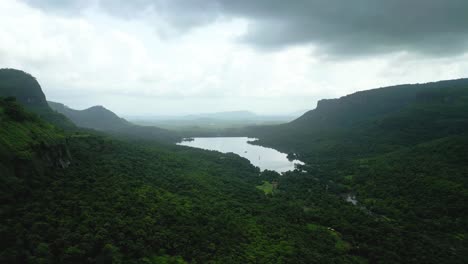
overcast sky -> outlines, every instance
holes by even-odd
[[[21,68],[37,77],[48,99],[64,103],[73,108],[81,109],[94,105],[103,105],[121,115],[159,115],[244,110],[267,114],[291,113],[300,110],[314,108],[318,99],[338,97],[357,91],[395,84],[423,82],[468,77],[468,1],[462,0],[190,0],[0,0],[0,67]]]

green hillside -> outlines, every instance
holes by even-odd
[[[84,110],[74,110],[60,103],[52,102],[48,102],[49,106],[54,110],[64,115],[79,127],[93,129],[110,133],[115,135],[127,137],[132,139],[155,140],[162,142],[177,142],[180,138],[177,133],[156,127],[152,126],[142,126],[136,125],[116,115],[116,114],[102,106],[94,106]]]
[[[468,172],[467,93],[462,80],[428,85],[436,87],[426,89],[424,85],[405,86],[419,90],[414,92],[396,87],[364,92],[337,100],[330,108],[321,103],[318,109],[287,125],[255,128],[249,132],[261,137],[259,143],[274,143],[277,148],[289,150],[307,163],[299,169],[281,175],[272,171],[261,172],[240,156],[159,143],[155,141],[122,141],[117,137],[92,130],[73,129],[63,130],[51,124],[33,109],[25,109],[17,98],[0,98],[0,263],[416,263],[465,263],[468,246],[468,184],[466,176]],[[350,196],[357,197],[357,205],[344,201]],[[373,103],[357,98],[371,98],[382,102]],[[392,96],[392,88],[399,94]]]
[[[302,168],[310,174],[308,181],[319,181],[331,191],[339,195],[356,195],[358,207],[401,228],[402,246],[407,250],[398,256],[408,258],[419,253],[425,257],[419,260],[424,264],[437,261],[441,263],[458,263],[467,252],[468,244],[466,239],[468,232],[468,175],[468,79],[463,79],[426,84],[395,86],[356,93],[339,99],[321,101],[315,109],[289,124],[251,129],[252,135],[260,138],[257,144],[272,146],[287,152],[308,163]],[[298,187],[297,192],[306,191],[307,186]]]
[[[466,132],[468,128],[468,79],[462,79],[425,84],[411,85],[403,85],[360,92],[337,99],[319,101],[317,108],[308,112],[301,117],[287,124],[273,126],[252,128],[248,133],[260,138],[259,144],[272,146],[289,153],[298,153],[304,161],[329,157],[334,159],[361,156],[365,156],[392,151],[399,148],[418,144],[425,141]]]
[[[85,133],[78,130],[65,133],[44,121],[37,115],[26,110],[13,98],[0,98],[0,170],[1,174],[0,217],[0,263],[7,263],[217,263],[309,263],[314,260],[323,263],[338,261],[351,263],[360,260],[347,249],[334,248],[338,238],[333,234],[320,231],[309,231],[301,213],[291,218],[291,213],[301,209],[296,204],[278,203],[256,188],[265,180],[248,161],[235,155],[150,143],[127,143],[91,132]],[[322,195],[320,199],[341,200]],[[344,202],[339,202],[341,206],[352,208]],[[318,195],[321,188],[316,185]]]
[[[75,110],[68,107],[60,103],[52,102],[49,101],[48,103],[51,108],[56,111],[66,116],[75,123],[78,127],[89,128],[99,130],[117,130],[132,125],[122,118],[118,117],[116,114],[105,108],[101,106],[96,106],[83,110]]]
[[[299,204],[288,204],[280,195],[273,200],[257,188],[266,178],[258,177],[259,171],[246,160],[231,154],[224,154],[175,146],[171,147],[147,143],[143,145],[126,143],[110,138],[78,132],[66,136],[34,115],[25,111],[14,101],[0,99],[1,158],[0,162],[2,187],[0,218],[0,263],[182,263],[186,262],[201,263],[319,263],[355,263],[362,258],[349,253],[351,245],[335,247],[335,243],[345,243],[341,235],[321,230],[310,230]],[[327,200],[351,211],[363,218],[367,217],[336,197],[326,195],[317,183],[317,201]]]

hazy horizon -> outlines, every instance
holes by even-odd
[[[210,0],[200,2],[175,0],[110,1],[106,0],[2,0],[0,4],[0,68],[16,68],[29,72],[39,80],[48,100],[62,103],[74,109],[83,109],[100,104],[122,116],[181,115],[245,110],[264,115],[282,115],[315,108],[317,100],[340,97],[358,91],[399,84],[427,82],[468,77],[468,22],[464,11],[468,9],[468,2],[457,0],[446,1],[428,0],[377,2],[369,0],[361,0],[357,3],[313,0],[283,1],[244,1]]]

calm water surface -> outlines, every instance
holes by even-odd
[[[279,172],[284,172],[295,169],[294,164],[303,164],[300,160],[289,161],[286,154],[270,148],[250,144],[247,142],[255,140],[254,138],[242,137],[208,137],[204,138],[193,138],[193,141],[183,141],[177,145],[180,145],[192,147],[209,150],[213,150],[225,153],[231,152],[248,159],[253,165],[258,167],[262,170],[268,169],[269,170],[273,170]]]

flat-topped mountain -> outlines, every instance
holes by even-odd
[[[392,86],[357,92],[337,99],[325,99],[318,102],[316,109],[307,112],[297,119],[291,122],[292,126],[300,126],[304,125],[312,128],[319,125],[331,126],[334,125],[341,126],[352,125],[362,121],[378,118],[397,112],[412,104],[427,103],[429,99],[435,100],[437,97],[447,103],[454,101],[456,96],[460,93],[464,93],[468,88],[468,79],[459,79],[457,80],[450,80],[421,84],[411,84]]]
[[[288,152],[299,152],[305,155],[324,155],[324,152],[345,155],[365,154],[369,151],[380,152],[396,147],[416,144],[427,140],[464,132],[468,127],[468,79],[460,79],[421,84],[400,85],[358,92],[336,99],[320,100],[316,109],[309,111],[294,121],[281,125],[252,128],[252,135],[260,138],[262,144],[273,146]]]

